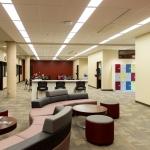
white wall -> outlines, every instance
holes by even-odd
[[[96,81],[97,82],[95,75],[96,73],[97,63],[98,61],[102,61],[103,60],[103,56],[102,52],[97,52],[99,53],[95,53],[93,54],[88,56],[88,84],[93,87],[96,87],[97,85]]]
[[[82,58],[75,60],[73,63],[73,78],[76,79],[76,66],[79,65],[79,78],[81,81],[84,77],[84,74],[87,74],[88,76],[88,59],[86,58]]]
[[[82,79],[80,80],[84,79],[84,74],[87,74],[88,76],[88,59],[86,58],[82,58],[80,59],[79,60],[79,79]]]
[[[140,37],[136,38],[135,42],[136,56],[136,78],[135,97],[136,101],[137,101],[150,105],[150,53],[149,55],[150,49],[150,33],[147,34]]]
[[[116,50],[103,50],[103,55],[102,70],[102,89],[106,90],[113,89],[113,83],[112,85],[113,80],[112,77],[113,71],[112,73],[113,69],[114,68],[112,68],[114,64],[130,64],[135,63],[135,60],[133,59],[118,59],[118,51]]]

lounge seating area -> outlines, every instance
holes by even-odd
[[[150,0],[136,1],[138,0],[0,0],[0,150],[150,150],[150,95],[149,86],[150,80],[150,53],[149,49],[150,45]]]
[[[5,139],[0,142],[0,146],[3,150],[7,148],[11,150],[20,149],[38,149],[40,150],[43,146],[43,145],[47,145],[47,147],[44,146],[45,150],[46,149],[52,149],[56,146],[59,150],[59,143],[62,147],[62,150],[67,150],[69,145],[69,136],[71,125],[72,113],[71,108],[72,105],[85,103],[96,104],[95,100],[88,99],[88,94],[86,93],[80,93],[68,95],[68,94],[67,90],[61,90],[63,89],[59,90],[58,90],[46,92],[46,97],[39,100],[32,101],[32,107],[33,107],[30,113],[30,121],[31,125],[25,131],[18,133],[15,135]],[[68,144],[65,139],[65,137],[68,141]],[[47,143],[51,142],[50,143],[52,144],[45,144]],[[64,142],[66,144],[61,144]]]

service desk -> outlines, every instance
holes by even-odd
[[[35,100],[36,98],[37,90],[38,82],[41,81],[45,81],[47,82],[48,90],[48,91],[52,91],[55,90],[56,84],[56,82],[62,81],[65,82],[65,86],[68,91],[68,93],[73,93],[75,88],[76,84],[77,81],[84,81],[85,83],[87,93],[88,91],[88,82],[87,80],[48,80],[34,79],[36,80],[32,80],[32,100]],[[39,96],[37,97],[43,97],[45,96],[45,92],[39,92]]]

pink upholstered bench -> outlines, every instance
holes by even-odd
[[[7,138],[0,141],[0,149],[5,149],[9,147],[19,143],[37,134],[42,131],[43,125],[44,122],[46,118],[47,118],[51,115],[52,115],[56,106],[62,106],[73,105],[86,103],[95,104],[98,102],[96,100],[88,99],[77,99],[79,100],[74,100],[62,101],[50,104],[47,105],[41,108],[32,108],[30,115],[32,120],[32,124],[25,130],[13,136]]]

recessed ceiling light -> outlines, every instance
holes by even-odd
[[[1,47],[5,48],[8,46],[4,45]]]

